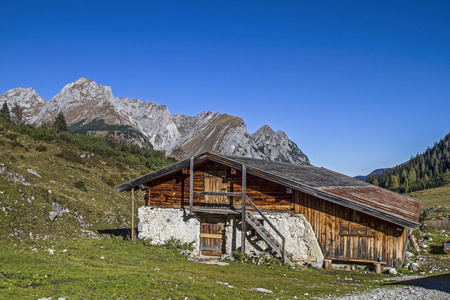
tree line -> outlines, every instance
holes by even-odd
[[[67,142],[78,149],[105,156],[114,157],[118,160],[124,163],[134,165],[143,165],[153,170],[156,170],[169,165],[175,163],[175,159],[166,156],[164,152],[126,143],[123,141],[116,141],[111,138],[104,138],[79,134],[70,134],[63,112],[58,113],[55,119],[41,124],[38,128],[28,124],[24,124],[22,115],[14,113],[12,117],[10,111],[6,102],[5,102],[0,110],[0,117],[11,129],[39,140],[50,141],[48,142],[56,141]]]
[[[428,147],[424,153],[418,154],[407,162],[385,171],[380,174],[369,175],[366,179],[367,182],[401,193],[405,193],[437,187],[450,183],[450,132],[442,139],[432,147]]]

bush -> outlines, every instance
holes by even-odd
[[[10,143],[13,148],[21,147],[23,148],[24,146],[19,142],[15,141],[11,141]]]
[[[11,133],[11,132],[7,134],[6,133],[6,137],[10,139],[11,141],[15,141],[17,138],[17,134]]]
[[[108,186],[112,187],[116,186],[115,185],[114,181],[111,176],[105,176],[107,177],[103,177],[100,179],[108,185]]]
[[[181,240],[174,238],[176,237],[171,237],[169,240],[165,241],[164,245],[163,246],[170,249],[174,249],[189,250],[191,251],[194,250],[193,246],[194,242],[195,241],[193,241],[189,243],[182,243]]]
[[[56,143],[61,143],[64,141],[81,150],[109,157],[114,157],[122,163],[138,166],[145,166],[153,170],[156,170],[176,162],[174,158],[166,157],[164,152],[155,150],[148,148],[117,142],[99,137],[82,135],[78,134],[72,135],[68,132],[61,132],[57,133],[54,129],[48,128],[44,126],[37,128],[30,125],[24,125],[6,124],[0,117],[0,129],[11,128],[17,132],[27,135],[37,140],[41,140]],[[66,155],[62,152],[58,156],[64,158],[69,161],[80,162],[74,155]],[[7,136],[12,140],[17,139],[17,134],[9,133]]]
[[[36,151],[43,152],[47,151],[47,146],[43,145],[37,145],[35,148]]]
[[[58,135],[59,139],[69,142],[71,141],[72,137],[72,136],[69,132],[65,131],[58,133]]]
[[[251,259],[247,254],[240,251],[241,250],[236,250],[234,253],[234,257],[236,262],[244,263],[246,262],[250,262],[251,260]]]
[[[87,189],[83,181],[79,180],[75,182],[74,185],[76,188],[85,192],[87,192]]]
[[[57,156],[71,162],[78,163],[82,164],[82,160],[80,156],[76,153],[68,149],[64,149],[59,153],[55,155]]]

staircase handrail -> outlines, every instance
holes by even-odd
[[[285,263],[285,238],[272,223],[259,209],[247,195],[245,195],[245,200],[249,202],[252,206],[259,214],[272,228],[281,238],[282,240],[282,255],[283,263]]]

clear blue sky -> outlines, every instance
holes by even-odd
[[[17,1],[3,0],[0,4],[0,94],[18,86],[33,87],[44,99],[49,100],[61,90],[64,85],[83,76],[102,84],[111,86],[114,95],[131,97],[167,105],[171,113],[194,115],[204,110],[235,115],[243,118],[251,134],[266,123],[276,130],[283,130],[308,156],[313,164],[352,176],[368,173],[377,168],[394,166],[423,151],[450,132],[450,1],[186,1]]]

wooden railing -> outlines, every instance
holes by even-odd
[[[259,214],[270,226],[280,237],[282,240],[282,254],[283,264],[287,263],[286,262],[285,251],[285,238],[272,223],[258,208],[253,202],[246,194],[245,196],[245,200],[251,204],[252,206]],[[243,205],[244,214],[246,213],[245,210],[245,206]],[[245,234],[244,231],[243,234]]]

